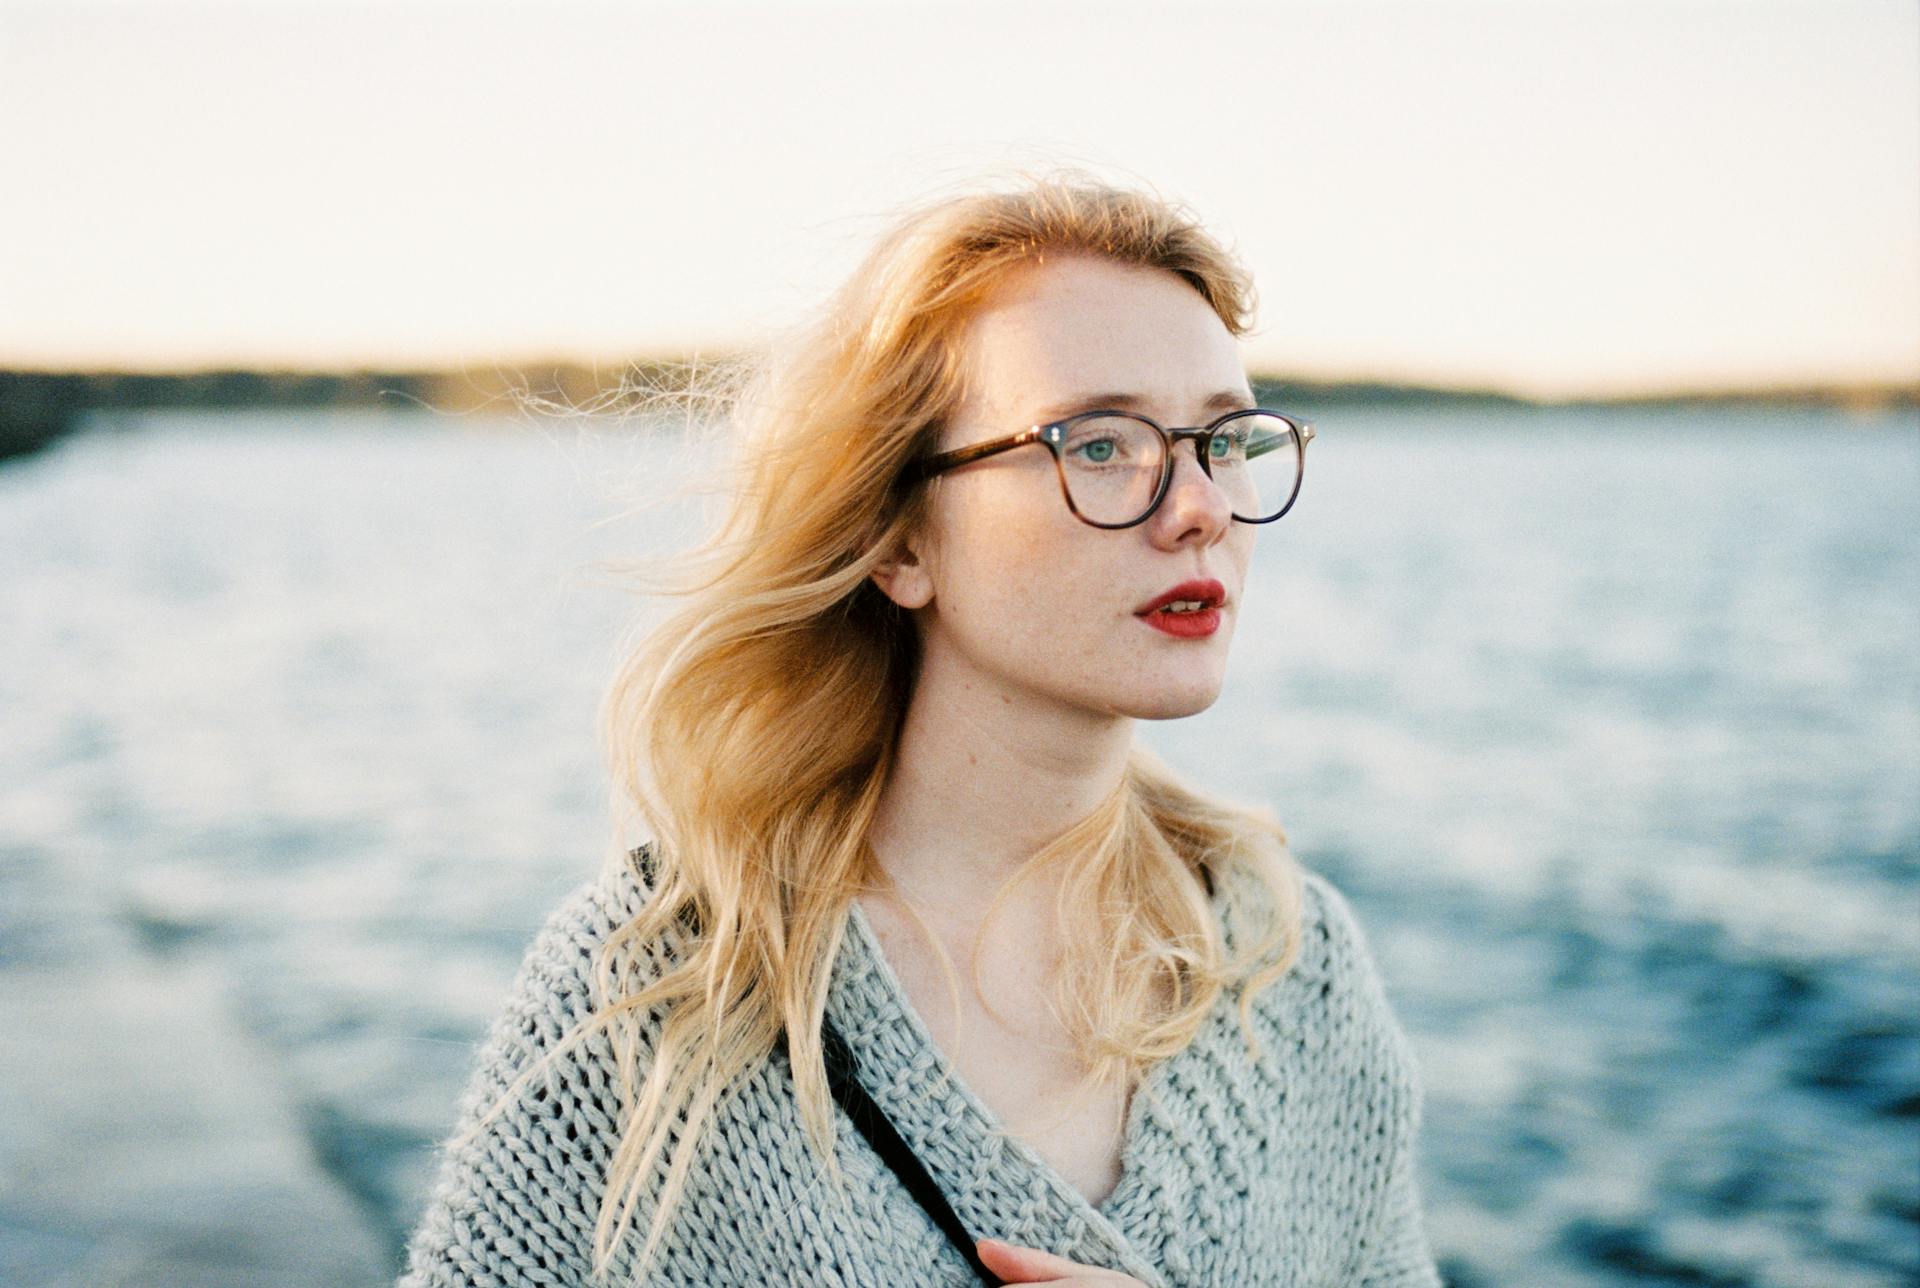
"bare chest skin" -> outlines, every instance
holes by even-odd
[[[918,925],[889,901],[862,899],[862,908],[909,1000],[961,1081],[990,1109],[1003,1127],[1031,1148],[1092,1204],[1103,1201],[1118,1182],[1129,1093],[1119,1086],[1096,1086],[1074,1097],[1069,1094],[1085,1070],[1072,1053],[1066,1030],[1053,1013],[1048,995],[1055,964],[1055,936],[1042,930],[1040,909],[1004,908],[987,929],[981,949],[980,992],[974,988],[969,964],[970,934],[933,922],[958,975],[959,1009],[957,1016],[946,974]],[[979,993],[992,1003],[991,1014]]]

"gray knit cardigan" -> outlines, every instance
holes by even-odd
[[[999,1130],[994,1113],[952,1074],[882,953],[868,919],[855,902],[830,983],[828,1013],[858,1058],[861,1082],[927,1167],[970,1232],[1122,1271],[1150,1285],[1319,1286],[1440,1284],[1422,1227],[1414,1152],[1422,1102],[1415,1067],[1347,902],[1327,880],[1305,871],[1304,936],[1298,963],[1257,997],[1252,1012],[1262,1058],[1252,1059],[1237,1022],[1237,993],[1227,989],[1189,1046],[1152,1067],[1129,1108],[1118,1187],[1096,1206],[1019,1139]],[[806,1144],[784,1056],[771,1056],[720,1111],[659,1259],[643,1281],[635,1270],[651,1202],[617,1250],[608,1284],[881,1286],[977,1284],[964,1262],[843,1115],[836,1112],[837,1154],[850,1185],[841,1201]],[[410,1242],[403,1288],[455,1285],[590,1285],[591,1240],[621,1107],[610,1043],[596,1035],[539,1078],[472,1143],[444,1151],[436,1186]],[[583,885],[562,901],[534,940],[459,1108],[458,1136],[525,1066],[589,1011],[593,955],[609,931],[638,913],[648,892],[623,871]],[[1249,880],[1223,881],[1212,904],[1228,948],[1234,945]]]

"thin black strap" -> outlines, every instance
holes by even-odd
[[[856,1058],[831,1021],[823,1019],[822,1038],[829,1089],[859,1133],[891,1169],[985,1285],[998,1286],[1005,1283],[980,1260],[974,1241],[928,1171],[858,1080]],[[786,1034],[781,1034],[781,1044],[785,1048]]]
[[[927,1170],[857,1078],[857,1059],[834,1025],[823,1017],[822,1038],[825,1069],[831,1094],[857,1130],[894,1173],[966,1261],[983,1284],[998,1288],[1005,1283],[980,1260],[974,1241]],[[655,878],[651,849],[644,845],[631,852],[650,885]],[[787,1033],[782,1030],[777,1044],[792,1066]]]

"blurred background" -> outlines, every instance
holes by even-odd
[[[694,514],[631,501],[700,469],[671,426],[561,410],[680,363],[750,351],[838,280],[892,210],[1011,167],[1072,163],[1182,197],[1243,252],[1262,290],[1247,360],[1267,400],[1319,426],[1297,508],[1261,540],[1228,692],[1209,714],[1141,732],[1187,773],[1278,810],[1300,857],[1350,893],[1427,1079],[1421,1174],[1432,1240],[1450,1284],[1887,1285],[1920,1281],[1920,9],[1905,0],[1105,5],[718,0],[697,4],[0,4],[0,747],[0,1281],[12,1285],[380,1284],[395,1274],[476,1050],[537,924],[601,859],[609,830],[594,711],[623,634],[657,610],[619,588],[607,561],[673,548]]]

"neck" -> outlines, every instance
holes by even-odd
[[[1091,813],[1121,782],[1133,740],[1132,719],[1039,701],[1032,693],[1003,688],[979,675],[928,658],[909,703],[888,781],[883,789],[871,839],[880,868],[908,901],[960,913],[969,908],[982,913],[1005,881],[1046,844]]]

